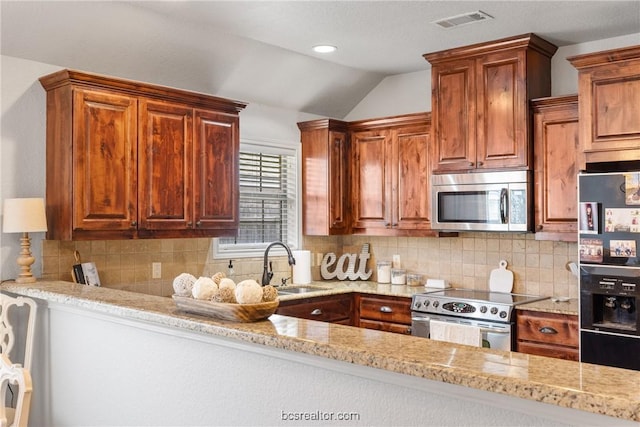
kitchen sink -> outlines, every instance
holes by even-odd
[[[281,287],[277,288],[279,294],[285,295],[294,294],[300,294],[321,291],[331,289],[326,287],[314,286],[297,286],[293,286]]]

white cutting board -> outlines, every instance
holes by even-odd
[[[493,292],[497,292],[510,293],[513,288],[513,272],[506,269],[508,263],[504,260],[499,261],[499,268],[492,270],[490,274],[489,283],[489,290]]]

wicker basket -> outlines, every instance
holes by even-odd
[[[183,311],[197,314],[221,320],[240,322],[252,322],[262,320],[267,318],[275,312],[279,304],[278,300],[253,304],[221,303],[194,299],[189,297],[185,297],[173,295],[173,299],[178,309]]]

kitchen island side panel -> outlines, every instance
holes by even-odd
[[[628,421],[395,373],[251,343],[189,331],[47,301],[38,300],[43,328],[39,329],[40,350],[34,363],[40,366],[34,378],[34,407],[31,420],[34,425],[55,425],[59,426],[102,425],[296,425],[313,423],[314,416],[323,425],[438,425],[473,426],[482,425],[630,425]],[[338,422],[337,417],[348,418]]]

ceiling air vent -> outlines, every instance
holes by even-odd
[[[432,22],[446,29],[475,22],[484,21],[484,20],[493,19],[493,17],[481,11],[475,11],[442,19],[437,21]]]

